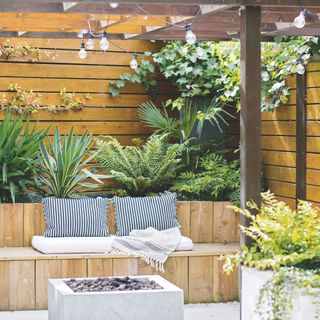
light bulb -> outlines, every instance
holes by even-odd
[[[99,45],[101,50],[106,51],[108,50],[109,46],[109,41],[107,40],[107,36],[106,32],[104,32]]]
[[[270,80],[270,76],[268,72],[267,71],[263,71],[261,74],[261,77],[264,82],[266,82]]]
[[[137,55],[138,54],[134,54],[132,59],[130,63],[130,67],[135,70],[135,68],[136,70],[138,66]]]
[[[93,50],[95,45],[95,43],[92,35],[90,33],[89,38],[86,44],[86,48],[89,50]]]
[[[187,43],[191,45],[195,44],[197,40],[196,35],[192,32],[191,27],[190,25],[186,25],[185,27],[186,33],[185,39]]]
[[[303,64],[301,63],[303,62],[299,62],[297,66],[297,72],[299,75],[303,75],[305,72],[305,68]]]
[[[82,42],[81,45],[80,50],[78,54],[79,58],[81,59],[85,59],[87,56],[87,51],[86,53],[84,42]]]
[[[294,26],[297,28],[303,28],[305,26],[306,22],[305,18],[308,12],[305,8],[294,20]]]
[[[110,2],[109,4],[111,8],[116,8],[120,5],[116,2]]]
[[[0,52],[0,58],[3,54],[2,50],[1,49]]]

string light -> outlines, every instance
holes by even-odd
[[[136,70],[138,66],[137,55],[135,52],[133,55],[133,57],[130,63],[130,67],[135,70],[135,68]]]
[[[303,9],[299,15],[300,16],[297,16],[294,20],[294,26],[297,28],[303,28],[305,26],[306,22],[306,20],[305,19],[308,13],[308,10],[307,9]]]
[[[298,62],[297,68],[297,72],[299,75],[303,75],[305,72],[305,68],[301,60]]]
[[[116,2],[110,2],[109,4],[111,8],[116,8],[120,5]]]
[[[191,27],[191,25],[190,24],[186,24],[185,27],[186,34],[185,39],[188,44],[193,45],[195,44],[197,40],[196,35],[192,32]]]
[[[83,38],[82,40],[79,53],[78,54],[79,58],[81,59],[85,59],[87,57],[87,53],[85,49],[85,46]]]
[[[101,50],[106,51],[108,50],[109,46],[109,42],[107,38],[107,34],[108,33],[104,32],[100,41],[100,44],[99,45]]]
[[[86,44],[86,48],[89,50],[93,50],[95,45],[94,38],[92,34],[90,32],[89,37],[89,38]]]

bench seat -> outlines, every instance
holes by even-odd
[[[47,281],[51,278],[67,278],[86,277],[159,274],[183,289],[186,303],[198,303],[232,301],[238,299],[238,275],[236,271],[230,277],[223,273],[223,261],[219,260],[219,255],[237,252],[240,248],[239,244],[233,243],[224,244],[214,243],[195,244],[193,251],[182,251],[172,253],[165,264],[165,270],[163,274],[155,271],[141,259],[126,255],[104,254],[43,254],[30,247],[20,247],[0,248],[0,311],[17,310],[39,310],[47,308]]]

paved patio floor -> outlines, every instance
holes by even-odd
[[[236,302],[232,303],[210,304],[193,304],[185,306],[185,320],[236,320],[240,320],[239,312],[240,308],[239,303]],[[47,311],[30,311],[26,312],[0,312],[0,320],[47,320],[48,318]]]

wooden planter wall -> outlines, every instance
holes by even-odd
[[[262,159],[264,166],[264,170],[268,188],[278,196],[278,197],[294,207],[296,203],[296,180],[302,177],[296,175],[296,88],[297,85],[296,78],[292,77],[288,81],[290,88],[291,96],[287,106],[279,109],[273,113],[262,113]],[[306,80],[306,164],[306,199],[312,202],[316,205],[320,205],[320,103],[320,62],[314,62],[310,63],[307,69]],[[302,140],[297,143],[304,143]]]
[[[47,280],[51,278],[65,278],[128,275],[139,275],[158,274],[152,268],[139,258],[123,255],[101,254],[42,254],[29,247],[33,235],[42,235],[45,226],[43,213],[41,204],[1,204],[0,209],[0,310],[39,310],[47,308]],[[177,209],[178,218],[181,225],[183,234],[192,238],[195,244],[193,251],[177,252],[172,253],[165,265],[165,272],[161,275],[183,289],[186,303],[232,301],[238,299],[238,275],[236,270],[230,277],[223,273],[223,261],[219,260],[220,255],[236,252],[239,248],[238,215],[228,208],[229,202],[178,202]],[[114,208],[110,206],[109,217],[109,228],[114,234],[115,230]]]
[[[183,235],[191,238],[194,243],[212,243],[239,242],[238,223],[239,216],[232,210],[227,207],[231,204],[227,202],[211,202],[207,201],[191,202],[186,202],[182,201],[177,203],[177,215],[182,228]],[[33,235],[42,235],[45,229],[45,224],[42,204],[0,204],[0,247],[30,247]],[[109,229],[111,234],[116,233],[114,209],[111,203],[109,213]]]

